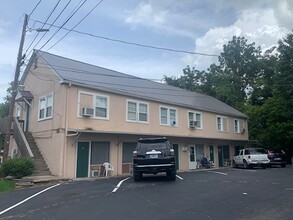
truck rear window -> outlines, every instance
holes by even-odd
[[[248,149],[250,150],[245,150],[245,154],[247,155],[252,154],[266,154],[265,150],[263,149]]]

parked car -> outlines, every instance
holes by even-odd
[[[280,165],[282,167],[286,167],[287,160],[286,155],[284,151],[279,149],[269,149],[271,150],[267,150],[268,158],[269,158],[270,162],[269,166],[276,165]]]
[[[235,168],[242,166],[245,168],[261,167],[264,169],[269,165],[270,161],[267,154],[263,148],[244,148],[246,149],[242,149],[233,156],[232,166]]]
[[[137,146],[133,154],[133,175],[135,182],[141,179],[144,173],[151,174],[155,174],[165,172],[170,179],[171,180],[176,180],[175,154],[174,150],[168,139],[164,137],[165,138],[142,138],[137,142]]]

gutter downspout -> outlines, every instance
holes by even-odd
[[[66,172],[65,168],[66,170],[67,158],[67,135],[66,135],[68,128],[68,117],[69,109],[68,104],[69,90],[71,86],[70,83],[67,88],[66,86],[66,94],[65,111],[65,131],[64,136],[63,153],[62,151],[63,155],[63,161],[62,172],[62,176],[65,177],[66,173]]]

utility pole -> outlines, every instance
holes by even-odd
[[[17,63],[16,65],[14,79],[12,87],[12,94],[10,102],[9,112],[8,119],[6,126],[5,142],[3,155],[3,159],[4,161],[8,159],[9,145],[10,143],[11,129],[13,118],[14,108],[16,95],[17,95],[18,82],[20,73],[20,68],[22,64],[22,53],[24,41],[26,33],[26,29],[28,22],[28,16],[29,15],[25,14],[23,27],[22,32],[21,39],[18,52]]]

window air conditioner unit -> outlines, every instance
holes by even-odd
[[[197,122],[195,121],[190,121],[189,123],[189,127],[192,128],[196,128],[197,124]]]
[[[242,128],[241,131],[241,133],[244,133],[245,132],[245,128]]]
[[[172,126],[175,126],[176,124],[176,120],[175,122],[174,120],[170,122],[171,127]]]
[[[89,117],[94,116],[94,109],[92,108],[82,108],[82,114],[81,115],[85,117]]]

